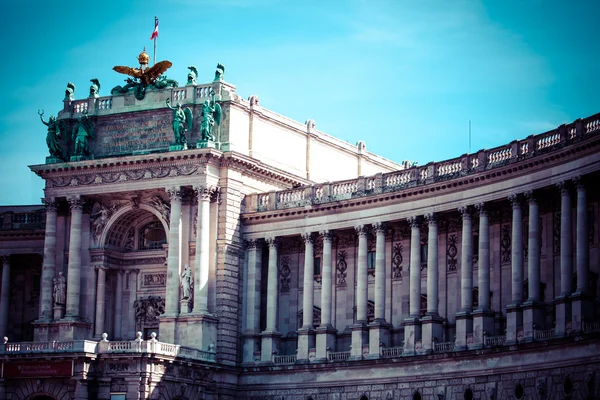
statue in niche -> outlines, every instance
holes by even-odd
[[[69,101],[74,100],[74,96],[75,86],[72,82],[68,82],[66,91],[65,92],[65,96],[64,100],[67,101]]]
[[[110,212],[108,208],[102,204],[96,202],[92,208],[92,211],[90,215],[92,223],[92,231],[93,237],[96,241],[102,232],[110,216]]]
[[[53,278],[53,290],[54,304],[57,306],[61,306],[66,304],[66,279],[62,272],[58,272],[58,278]]]
[[[78,117],[77,123],[73,129],[73,139],[75,143],[73,155],[78,156],[88,156],[89,152],[88,139],[94,139],[93,132],[93,126],[91,122],[88,117],[88,112],[85,110],[82,112],[83,116]]]
[[[166,99],[166,103],[167,107],[173,111],[173,122],[172,122],[175,139],[176,144],[185,144],[187,141],[185,135],[185,131],[192,129],[193,118],[192,114],[191,109],[187,107],[183,110],[181,103],[178,103],[176,107],[172,107],[169,99]]]
[[[190,66],[187,68],[191,71],[188,73],[187,80],[187,85],[195,85],[198,74],[198,72],[195,66]]]
[[[189,264],[186,264],[183,272],[181,276],[182,299],[183,300],[189,300],[191,296],[191,291],[193,286],[193,282],[192,273]]]
[[[208,141],[214,141],[215,137],[213,134],[213,129],[215,125],[220,125],[221,122],[222,112],[221,106],[215,101],[215,93],[211,88],[211,99],[204,102],[202,106],[202,113],[200,131],[200,136],[201,140]]]
[[[95,78],[90,80],[92,83],[92,85],[90,87],[90,93],[89,97],[98,97],[100,88],[101,87],[100,83],[98,79]]]
[[[48,122],[45,122],[43,118],[44,112],[42,109],[40,113],[39,109],[38,112],[42,123],[48,127],[48,130],[46,140],[49,152],[52,157],[62,158],[62,148],[60,140],[61,138],[60,125],[58,120],[54,116],[50,116]]]
[[[216,68],[214,81],[216,82],[223,81],[223,79],[225,68],[223,64],[218,63]]]

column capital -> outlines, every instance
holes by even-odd
[[[438,215],[435,213],[428,213],[424,215],[424,217],[427,222],[429,226],[436,225],[437,225],[438,219]]]
[[[354,228],[356,233],[358,237],[366,237],[367,233],[367,226],[365,225],[356,225]]]
[[[519,194],[512,194],[511,196],[510,194],[507,198],[511,204],[512,208],[515,209],[520,208],[521,204],[521,199]]]
[[[373,223],[372,226],[373,230],[378,234],[382,233],[385,234],[387,227],[387,223],[385,222],[375,222],[377,223]]]
[[[564,180],[557,183],[556,182],[556,186],[559,190],[561,194],[562,195],[569,194],[569,185],[568,181]]]
[[[305,244],[313,244],[314,242],[314,236],[312,232],[305,232],[301,234],[301,237]]]
[[[10,255],[4,254],[6,255],[0,255],[0,263],[3,267],[5,265],[10,265],[10,263],[9,261]]]
[[[470,220],[471,218],[471,207],[469,206],[461,206],[463,207],[459,207],[458,210],[461,215],[463,220]]]
[[[130,270],[131,272],[136,274],[137,275],[139,274],[140,270],[141,269],[139,269],[135,268],[137,269],[132,269]]]
[[[478,203],[476,203],[475,206],[476,210],[478,211],[480,216],[483,215],[487,215],[488,210],[487,209],[486,203],[482,202]]]
[[[529,204],[536,204],[537,202],[537,198],[536,193],[534,190],[524,191],[524,196],[527,200]]]
[[[193,185],[195,186],[193,188],[199,200],[207,201],[211,201],[213,196],[219,191],[219,188],[216,186],[204,184]]]
[[[574,184],[577,189],[577,191],[584,190],[585,190],[585,180],[581,175],[574,178],[573,181]]]
[[[249,250],[255,250],[259,248],[260,246],[259,241],[260,243],[260,239],[245,239],[244,242],[244,246]]]
[[[270,237],[265,238],[265,240],[269,247],[277,249],[279,246],[279,241],[277,237],[273,236],[268,236]]]
[[[101,271],[106,271],[108,268],[106,266],[102,265],[98,265],[94,266],[94,268],[96,271],[103,270]]]
[[[407,217],[407,221],[411,228],[419,228],[420,226],[420,217],[418,216]]]
[[[45,207],[47,213],[48,212],[56,212],[57,210],[57,206],[56,201],[54,197],[47,197],[41,199]]]
[[[171,187],[165,188],[165,190],[169,196],[172,202],[173,201],[181,201],[182,199],[182,194],[181,187],[179,186],[173,186],[175,187]]]
[[[333,236],[334,236],[333,232],[329,230],[324,230],[319,232],[319,237],[320,235],[324,243],[325,241],[330,242],[333,240]]]
[[[67,198],[67,200],[69,204],[71,210],[82,210],[83,202],[83,200],[80,195],[75,195]]]

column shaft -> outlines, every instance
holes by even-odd
[[[385,248],[385,227],[381,222],[373,226],[376,233],[376,249],[375,272],[375,300],[374,319],[377,321],[385,321],[385,307],[386,289],[385,285],[386,281],[385,266],[386,259]]]
[[[166,301],[165,308],[165,316],[172,316],[178,314],[180,283],[180,268],[179,264],[180,260],[180,248],[179,244],[180,240],[179,233],[180,228],[181,206],[181,195],[180,188],[176,187],[168,190],[171,200],[168,252],[167,267]]]
[[[431,315],[438,315],[438,228],[436,216],[433,213],[426,216],[428,223],[428,239],[427,262],[427,313]]]
[[[210,244],[210,198],[215,189],[204,186],[197,186],[196,190],[198,198],[197,228],[196,239],[196,249],[194,279],[194,300],[193,313],[208,313],[208,282],[209,274],[210,254],[209,250]]]
[[[261,277],[261,255],[259,251],[258,252],[260,244],[255,240],[251,240],[247,242],[248,248],[248,263],[247,286],[246,322],[246,330],[258,333],[260,328],[260,299]]]
[[[571,210],[571,203],[570,194],[564,182],[559,185],[561,192],[561,220],[560,243],[560,262],[561,284],[561,296],[566,296],[572,293],[572,275],[573,271],[572,266],[572,233]]]
[[[461,299],[462,311],[467,312],[472,312],[473,271],[472,262],[472,222],[470,212],[465,206],[459,210],[462,214],[462,243],[461,266]]]
[[[97,270],[96,308],[95,323],[95,337],[98,338],[104,333],[105,307],[106,268],[104,266],[100,266],[96,268]]]
[[[320,233],[323,239],[322,277],[321,298],[321,304],[322,308],[321,313],[321,327],[330,327],[332,323],[331,306],[332,308],[332,275],[333,271],[332,266],[332,236],[329,231],[325,231]]]
[[[478,266],[479,304],[479,309],[486,310],[486,311],[491,309],[490,300],[490,246],[489,219],[483,204],[478,205],[479,211],[479,241]]]
[[[278,271],[277,267],[278,253],[278,244],[276,239],[273,237],[267,240],[269,247],[268,270],[267,293],[267,301],[266,332],[276,332],[277,328],[278,304],[277,300],[278,294]]]
[[[367,313],[368,291],[368,276],[367,253],[367,234],[366,227],[362,225],[355,227],[358,237],[358,251],[356,285],[357,289],[356,302],[356,307],[357,311],[356,316],[356,323],[367,323],[368,319]]]
[[[116,270],[116,284],[115,295],[114,318],[114,339],[118,340],[122,339],[122,323],[123,317],[122,313],[123,297],[123,270]]]
[[[529,195],[529,216],[528,239],[528,283],[529,301],[537,302],[541,301],[540,294],[540,239],[539,222],[540,216],[538,203],[531,192]]]
[[[81,274],[81,254],[82,232],[82,199],[78,196],[74,196],[68,200],[71,208],[71,221],[69,247],[67,287],[66,310],[65,318],[79,318],[79,313]]]
[[[57,217],[56,206],[53,199],[45,200],[46,208],[46,222],[45,229],[44,252],[43,262],[41,276],[40,301],[39,318],[42,320],[48,320],[52,319],[53,313],[53,301],[52,297],[53,289],[53,280],[55,276],[56,260],[56,233]]]
[[[577,285],[576,292],[584,294],[587,292],[589,263],[588,226],[587,203],[587,197],[585,188],[579,180],[577,187],[577,210],[576,243],[576,255],[577,277]]]
[[[303,237],[305,244],[304,276],[303,295],[303,320],[302,329],[313,329],[314,287],[314,258],[313,237],[311,233],[305,233]]]
[[[0,257],[2,263],[2,277],[0,289],[0,338],[8,335],[8,325],[9,303],[10,295],[9,297],[10,287],[10,273],[11,275],[9,260],[9,256]]]
[[[410,257],[410,270],[409,293],[409,313],[411,318],[420,318],[421,286],[421,270],[420,231],[418,217],[411,217],[409,221],[411,228]]]
[[[511,298],[513,304],[522,304],[523,274],[523,234],[522,229],[523,225],[522,216],[522,212],[520,204],[520,200],[517,195],[508,197],[512,204],[512,223],[511,258],[511,280],[512,284],[511,289]]]

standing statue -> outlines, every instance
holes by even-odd
[[[196,79],[198,75],[198,72],[195,66],[190,66],[187,68],[191,71],[188,73],[187,80],[187,85],[195,85],[196,83]]]
[[[69,101],[74,100],[74,96],[75,86],[72,82],[68,82],[66,91],[65,92],[65,101]]]
[[[92,85],[90,87],[90,93],[89,97],[98,97],[100,88],[101,87],[100,83],[98,79],[95,78],[90,80],[92,83]]]
[[[75,141],[74,152],[73,154],[76,156],[88,156],[89,154],[88,138],[90,139],[94,139],[93,132],[93,125],[89,120],[87,111],[84,110],[83,116],[78,117],[77,123],[73,129],[73,140]]]
[[[181,276],[182,299],[182,300],[186,300],[190,299],[191,295],[191,290],[193,285],[193,281],[192,274],[189,264],[185,264],[184,270]]]
[[[43,118],[44,112],[43,110],[38,110],[39,115],[42,123],[48,127],[48,130],[46,140],[49,152],[52,157],[62,158],[62,148],[60,140],[61,136],[59,123],[54,116],[50,116],[48,122],[45,122]]]
[[[54,304],[61,306],[66,304],[66,279],[62,272],[58,272],[58,278],[53,278],[53,290]]]
[[[191,130],[192,128],[193,118],[192,113],[190,108],[183,109],[181,103],[177,103],[177,107],[172,107],[170,104],[170,100],[166,98],[166,103],[167,107],[173,111],[173,128],[175,139],[175,144],[183,144],[187,142],[185,134],[185,130]]]
[[[225,68],[223,64],[218,63],[216,69],[215,73],[215,77],[214,82],[223,81],[223,79]]]
[[[90,215],[92,226],[92,231],[93,237],[96,241],[99,238],[110,216],[110,212],[108,208],[104,205],[97,202],[92,206],[92,211]]]
[[[213,134],[213,129],[215,124],[220,126],[222,113],[221,107],[215,100],[215,93],[211,88],[211,93],[212,99],[204,102],[202,106],[202,115],[200,131],[200,136],[201,140],[210,141],[214,141],[215,137]]]

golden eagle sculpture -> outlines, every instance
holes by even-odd
[[[117,66],[113,67],[114,71],[133,77],[125,80],[127,84],[124,87],[118,86],[112,89],[111,94],[127,93],[132,88],[134,89],[135,97],[141,100],[145,96],[145,91],[148,86],[153,85],[157,88],[163,88],[167,86],[178,86],[177,82],[161,76],[166,70],[172,66],[171,62],[166,60],[157,63],[151,67],[148,68],[149,56],[144,49],[137,58],[140,64],[139,68],[135,68],[124,66]]]

